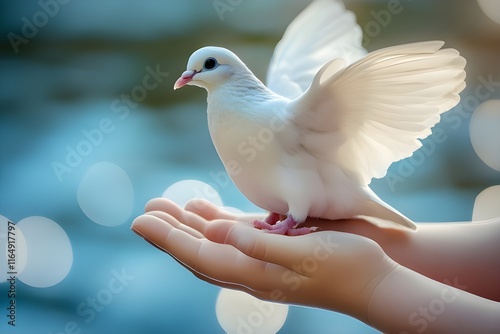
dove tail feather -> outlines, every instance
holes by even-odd
[[[407,229],[416,230],[418,226],[408,218],[392,207],[377,198],[373,200],[368,202],[367,201],[360,215],[356,215],[355,219],[356,218],[360,218],[380,227],[384,228]]]

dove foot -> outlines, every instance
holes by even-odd
[[[257,220],[256,219],[253,223],[254,227],[261,229],[267,230],[272,229],[275,224],[280,221],[280,214],[271,212],[263,221]]]
[[[268,222],[268,218],[277,214],[271,214],[263,221],[257,220],[253,222],[254,227],[258,228],[268,233],[295,236],[307,234],[316,230],[316,227],[307,227],[295,228],[298,224],[292,216],[288,216],[286,219],[272,223],[272,224]]]

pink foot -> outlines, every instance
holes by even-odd
[[[259,229],[268,230],[272,229],[275,224],[280,221],[280,214],[271,212],[263,221],[257,220],[256,219],[253,223],[254,227],[258,228]]]
[[[254,227],[261,229],[268,233],[295,236],[307,234],[316,230],[316,227],[308,227],[296,228],[299,223],[295,221],[295,220],[292,216],[288,216],[286,219],[277,222],[273,224],[269,224],[267,221],[270,216],[264,221],[257,221],[259,220],[254,221]]]

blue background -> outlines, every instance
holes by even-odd
[[[219,192],[225,204],[247,211],[257,210],[232,184],[222,186],[210,176],[223,170],[209,137],[206,122],[206,92],[190,87],[174,92],[173,84],[185,68],[189,55],[200,46],[218,45],[230,48],[242,58],[258,77],[263,79],[274,47],[289,24],[309,1],[242,1],[220,17],[210,1],[139,0],[71,1],[59,5],[55,14],[16,52],[8,38],[9,33],[23,34],[23,16],[30,20],[42,9],[36,1],[0,2],[0,213],[15,222],[29,216],[45,216],[56,222],[66,231],[72,244],[74,259],[71,271],[61,283],[49,288],[34,288],[17,281],[17,327],[7,326],[4,311],[0,311],[0,333],[61,333],[74,322],[81,333],[223,333],[215,316],[215,302],[219,289],[197,279],[168,256],[153,248],[129,230],[131,221],[142,212],[145,202],[160,195],[170,184],[183,179],[197,179],[212,184]],[[415,221],[470,221],[475,196],[484,188],[500,183],[500,173],[488,168],[474,153],[467,133],[480,76],[500,81],[500,27],[484,15],[475,1],[400,0],[401,12],[384,22],[377,13],[387,9],[388,1],[347,1],[347,7],[355,12],[366,35],[365,45],[368,50],[414,41],[440,39],[461,52],[467,60],[467,88],[461,95],[473,104],[459,104],[436,128],[439,136],[426,139],[427,150],[392,166],[387,178],[372,181],[372,187],[381,197]],[[82,211],[77,200],[77,189],[88,169],[99,161],[109,161],[124,169],[131,181],[134,195],[132,212],[127,222],[115,227],[101,226],[91,221]],[[292,307],[281,333],[368,333],[376,331],[352,318],[321,310]],[[110,119],[114,127],[70,172],[57,176],[53,167],[55,161],[64,163],[68,147],[74,148],[85,138],[82,131],[95,129],[103,118]],[[114,271],[124,271],[134,278],[89,322],[76,311],[78,305],[108,287]],[[117,111],[115,101],[142,84],[147,69],[158,67],[169,74],[136,107],[129,107],[127,116]],[[0,287],[0,310],[4,310],[8,287],[4,282]],[[499,88],[490,97],[500,98]]]

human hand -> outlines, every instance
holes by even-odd
[[[132,230],[163,251],[168,253],[200,279],[222,287],[241,290],[264,300],[325,308],[354,316],[362,321],[367,319],[366,312],[370,297],[376,285],[398,265],[385,254],[378,244],[365,237],[348,233],[329,231],[323,231],[295,237],[268,234],[253,228],[249,222],[256,218],[248,215],[237,215],[220,209],[205,201],[193,200],[183,209],[167,199],[159,198],[150,201],[145,208],[146,213],[136,218],[132,225]],[[307,223],[318,225],[318,220]]]

